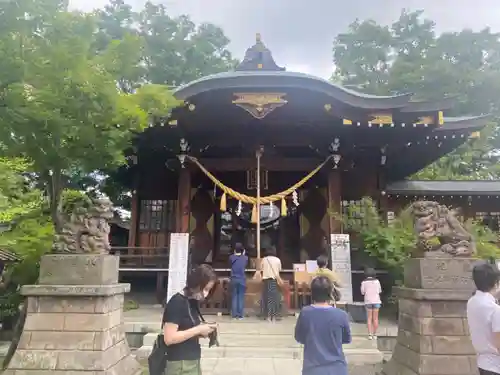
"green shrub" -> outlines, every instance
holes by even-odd
[[[136,301],[132,300],[128,300],[126,301],[125,301],[123,309],[125,311],[135,310],[139,308],[139,304]]]
[[[378,260],[383,267],[387,269],[392,276],[396,284],[403,281],[403,264],[409,257],[422,255],[415,253],[417,240],[414,225],[414,220],[410,206],[402,210],[389,224],[379,213],[375,202],[370,198],[363,198],[360,205],[348,207],[346,216],[333,213],[342,223],[346,231],[355,235],[359,242],[359,247]],[[496,244],[496,234],[487,227],[474,220],[467,220],[464,224],[465,228],[472,234],[477,248],[477,257],[485,259],[492,258],[500,258],[500,249]],[[429,241],[438,243],[439,239],[435,238]]]

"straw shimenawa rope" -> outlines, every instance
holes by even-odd
[[[187,158],[195,164],[217,187],[223,191],[223,195],[221,198],[220,207],[221,211],[226,211],[227,207],[226,198],[227,195],[243,203],[251,204],[254,206],[252,212],[252,222],[255,222],[256,218],[256,210],[257,198],[240,193],[225,185],[203,166],[195,157],[187,156]],[[268,196],[260,197],[259,202],[261,204],[266,204],[280,200],[281,200],[281,212],[282,216],[286,216],[287,212],[286,206],[285,197],[291,194],[298,189],[314,176],[331,158],[332,156],[329,157],[303,178],[299,181],[284,191]]]

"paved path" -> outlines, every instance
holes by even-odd
[[[205,359],[203,363],[202,375],[289,375],[301,375],[302,361],[298,360],[284,359],[247,359],[242,362],[240,359],[217,359],[211,360]],[[380,366],[352,366],[349,370],[349,375],[375,375]]]
[[[301,370],[302,362],[299,360],[277,359],[244,359],[220,359],[206,359],[202,360],[202,374],[205,375],[291,375],[301,375]],[[349,375],[377,375],[381,368],[381,364],[376,366],[349,366]],[[143,374],[146,375],[149,373],[145,370]]]
[[[207,358],[202,360],[202,374],[205,375],[291,375],[301,375],[302,365],[302,361],[291,359],[247,359],[243,360],[236,358],[227,358],[211,359]],[[349,366],[349,375],[377,375],[382,366],[378,365],[376,366]],[[142,375],[148,375],[147,369],[145,369]]]

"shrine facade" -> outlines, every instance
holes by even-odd
[[[271,53],[258,37],[255,45],[248,49],[242,63],[233,71],[205,77],[178,88],[173,94],[185,104],[173,110],[169,117],[157,122],[137,137],[129,154],[129,165],[119,172],[132,191],[132,217],[129,224],[128,244],[117,250],[123,255],[123,272],[145,269],[158,269],[157,275],[168,272],[169,233],[190,233],[190,264],[211,263],[222,275],[228,271],[228,257],[235,242],[243,243],[252,258],[257,256],[256,241],[255,202],[244,197],[256,198],[257,172],[256,151],[260,152],[260,210],[261,248],[275,247],[286,272],[295,264],[328,252],[330,234],[341,233],[343,229],[333,212],[340,213],[350,205],[358,204],[363,197],[372,197],[384,213],[396,212],[415,199],[426,198],[461,207],[467,217],[491,217],[498,227],[500,184],[495,182],[407,181],[408,177],[476,136],[488,122],[488,116],[453,118],[445,116],[454,103],[452,99],[428,102],[413,100],[411,94],[380,96],[363,94],[306,74],[289,72],[275,63]],[[363,262],[353,253],[353,272],[361,272]],[[163,288],[163,279],[158,275],[158,289]]]

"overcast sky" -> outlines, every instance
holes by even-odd
[[[425,10],[425,15],[435,21],[439,31],[460,30],[464,28],[480,29],[489,26],[496,31],[500,31],[500,0],[162,0],[173,15],[187,14],[196,22],[211,22],[223,28],[226,34],[231,40],[231,51],[240,59],[247,48],[255,42],[255,33],[260,32],[263,41],[272,52],[278,65],[286,66],[288,70],[309,73],[328,78],[332,72],[332,42],[337,34],[346,30],[348,25],[357,18],[362,20],[370,18],[386,25],[398,18],[402,8],[414,10],[421,9]],[[74,7],[86,10],[104,6],[107,0],[70,0],[70,4]],[[144,4],[144,0],[127,0],[132,5]]]

